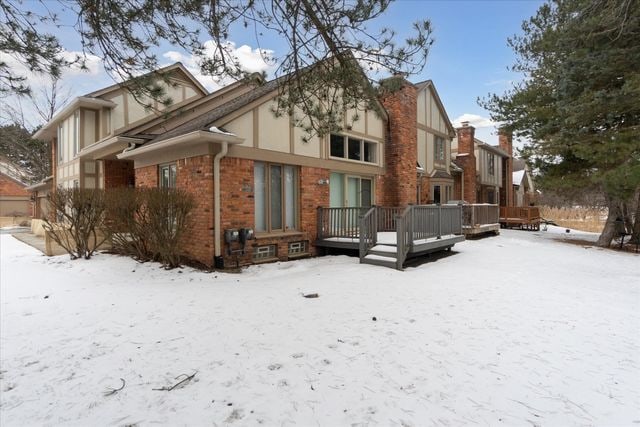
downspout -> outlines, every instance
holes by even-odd
[[[222,142],[221,151],[214,156],[213,164],[214,194],[214,267],[219,268],[223,267],[222,249],[220,240],[221,238],[221,230],[220,228],[221,224],[220,215],[221,211],[220,202],[220,161],[228,152],[228,142]]]

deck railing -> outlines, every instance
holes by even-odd
[[[396,216],[403,212],[403,208],[395,207],[380,207],[376,207],[377,213],[378,222],[377,223],[378,231],[382,232],[389,231],[396,231]]]
[[[361,262],[371,248],[375,246],[377,242],[378,222],[377,215],[378,217],[378,211],[375,207],[371,207],[360,219],[359,228],[360,233],[359,240],[359,256]]]
[[[396,268],[401,271],[405,260],[413,245],[412,236],[413,232],[412,228],[413,224],[412,219],[412,210],[413,206],[408,206],[402,213],[396,216]]]
[[[407,256],[414,246],[414,242],[433,238],[438,239],[443,236],[462,234],[462,208],[457,205],[411,205],[405,208],[388,207],[354,208],[326,208],[318,207],[318,220],[317,231],[318,239],[346,238],[352,241],[358,240],[360,259],[364,258],[369,250],[377,244],[377,232],[393,231],[396,233],[396,256],[398,268],[401,268]]]
[[[498,205],[490,204],[470,204],[466,205],[462,205],[463,219],[463,227],[473,228],[474,227],[490,224],[498,224],[499,222],[500,211]]]
[[[370,208],[351,207],[339,208],[326,208],[318,207],[317,212],[317,231],[318,239],[337,238],[357,239],[359,236],[359,224],[360,216],[365,214]]]
[[[509,207],[501,206],[500,209],[500,220],[517,219],[522,220],[528,222],[532,222],[540,220],[540,212],[539,207],[517,207],[507,206]]]

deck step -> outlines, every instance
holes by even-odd
[[[367,253],[367,255],[375,255],[388,258],[397,259],[397,247],[389,245],[376,245],[370,249]]]
[[[370,264],[392,268],[396,269],[396,259],[394,256],[393,258],[386,256],[381,256],[373,254],[369,254],[362,259],[362,263]]]

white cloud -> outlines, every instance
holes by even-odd
[[[247,45],[242,45],[237,48],[235,43],[231,41],[226,41],[224,47],[226,56],[231,59],[237,62],[242,70],[249,72],[269,72],[273,70],[275,66],[270,59],[273,55],[273,50],[253,48]],[[172,62],[181,62],[208,90],[215,90],[233,82],[233,79],[223,76],[214,76],[206,75],[201,72],[200,66],[202,57],[191,54],[187,54],[175,51],[167,51],[162,56]],[[212,39],[204,43],[204,56],[212,56],[217,54],[216,44]]]
[[[465,113],[452,121],[455,128],[456,127],[460,127],[462,122],[469,122],[470,125],[476,128],[491,128],[499,126],[501,123],[493,121],[489,118],[474,114]]]

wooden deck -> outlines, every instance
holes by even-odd
[[[499,234],[500,230],[499,215],[499,206],[494,204],[467,204],[462,205],[463,219],[463,225],[462,225],[464,236],[475,236],[490,233]]]
[[[349,249],[358,250],[361,263],[366,263],[390,267],[402,270],[405,260],[433,252],[450,249],[454,244],[464,240],[462,233],[462,211],[460,206],[421,205],[404,208],[386,207],[358,208],[318,208],[318,238],[315,244],[321,247]]]
[[[500,226],[507,228],[518,228],[526,230],[531,230],[538,231],[540,228],[540,223],[541,219],[540,215],[540,211],[538,207],[504,207],[500,207]]]

